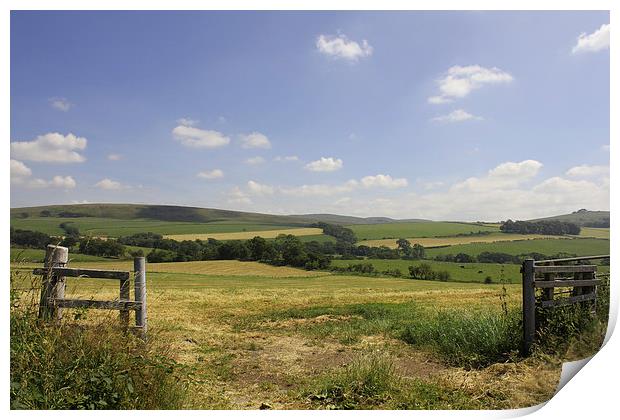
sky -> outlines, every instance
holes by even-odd
[[[609,143],[610,101],[609,12],[525,12],[169,12],[114,12],[12,11],[11,16],[11,207],[79,203],[138,203],[183,205],[282,214],[331,213],[360,216],[492,221],[541,217],[583,209],[609,210]]]

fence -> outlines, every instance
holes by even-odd
[[[527,259],[523,262],[521,270],[522,276],[523,322],[523,354],[529,354],[535,339],[537,324],[537,308],[552,308],[580,303],[590,305],[592,311],[596,311],[596,289],[601,280],[597,276],[597,265],[568,264],[560,265],[555,264],[572,262],[579,263],[585,261],[609,258],[609,255],[594,256],[568,258],[536,261],[533,259]],[[540,290],[538,298],[535,291]]]
[[[69,256],[68,248],[48,244],[43,268],[34,269],[33,274],[43,276],[39,309],[39,317],[48,320],[62,320],[62,308],[84,308],[118,310],[121,324],[124,328],[136,330],[141,336],[146,337],[147,327],[146,278],[146,266],[144,257],[138,257],[134,259],[134,300],[130,300],[130,271],[82,269],[67,267]],[[75,299],[65,299],[66,277],[106,279],[119,281],[119,299],[110,301]],[[131,309],[135,312],[135,326],[130,328],[129,321]]]

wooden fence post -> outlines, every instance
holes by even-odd
[[[63,299],[65,295],[65,278],[52,274],[51,268],[67,266],[68,258],[68,248],[59,246],[47,245],[44,263],[44,269],[47,269],[47,273],[42,277],[42,285],[39,309],[39,318],[49,320],[54,318],[58,319],[62,319],[62,309],[55,307],[50,301],[50,299]]]
[[[128,278],[126,279],[120,279],[120,292],[119,296],[121,301],[130,301],[130,279]],[[122,328],[127,329],[129,326],[129,309],[120,309],[119,316]]]
[[[536,326],[535,317],[535,305],[536,307],[534,282],[535,278],[534,259],[527,259],[523,262],[522,269],[522,277],[523,321],[523,347],[522,351],[524,355],[529,355],[535,338],[535,330]]]
[[[136,327],[141,328],[141,333],[143,337],[146,337],[147,329],[147,312],[146,289],[146,266],[144,257],[136,257],[134,260],[134,277],[135,301],[141,304],[139,308],[135,310]]]

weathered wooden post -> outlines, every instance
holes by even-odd
[[[134,260],[134,277],[135,301],[141,304],[135,311],[136,327],[140,328],[142,336],[146,338],[147,328],[147,314],[146,291],[146,266],[144,257],[136,257]]]
[[[128,278],[126,279],[120,279],[120,292],[119,296],[121,301],[130,301],[130,279]],[[126,330],[129,326],[129,316],[130,318],[129,309],[120,309],[119,315],[121,326]]]
[[[534,282],[535,278],[534,259],[526,259],[522,265],[522,281],[523,319],[523,347],[522,351],[524,355],[529,355],[535,338],[535,330],[536,326],[535,319],[535,308],[536,306]]]
[[[58,299],[63,299],[65,295],[65,278],[52,273],[52,268],[61,267],[65,267],[68,261],[68,248],[60,246],[48,245],[46,249],[46,253],[44,263],[44,268],[47,272],[43,276],[40,302],[39,307],[39,318],[49,320],[54,318],[58,319],[62,319],[62,309],[55,307],[49,300]]]

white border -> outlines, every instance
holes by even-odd
[[[0,57],[4,58],[0,71],[3,89],[0,122],[5,139],[3,146],[5,159],[9,158],[10,120],[10,69],[8,63],[10,44],[10,10],[199,10],[203,9],[222,10],[468,10],[609,10],[612,27],[617,27],[616,11],[618,2],[599,0],[582,1],[568,0],[561,1],[541,0],[504,1],[478,0],[461,1],[455,0],[417,1],[411,4],[393,0],[372,1],[362,0],[341,0],[287,1],[214,0],[202,3],[188,0],[163,1],[109,0],[78,1],[72,0],[45,1],[41,0],[7,0],[2,3]],[[236,411],[213,412],[185,411],[181,413],[171,412],[148,412],[149,416],[164,417],[180,415],[192,417],[233,418],[239,417],[302,418],[316,417],[367,418],[404,416],[442,418],[509,418],[531,413],[531,418],[611,418],[618,404],[617,387],[619,368],[618,356],[620,347],[617,336],[608,334],[608,341],[599,353],[595,355],[585,368],[545,405],[534,408],[517,410],[493,411],[338,412],[280,411],[269,412],[259,411],[242,412]],[[9,360],[8,311],[5,305],[2,315],[4,356],[1,366],[3,376],[1,397],[6,411],[9,407]],[[612,30],[611,55],[611,101],[610,115],[618,115],[617,75],[619,68],[617,63],[618,38]],[[10,177],[8,165],[3,165],[2,195],[7,203],[1,208],[3,230],[8,237],[10,200]],[[610,145],[611,186],[616,185],[618,157],[616,151],[618,135],[617,119],[611,118]],[[72,412],[10,412],[10,416],[29,418],[33,416],[43,415],[55,418],[81,416],[86,413]],[[9,272],[9,242],[6,236],[0,247],[2,254],[0,262],[4,274]],[[612,296],[610,325],[615,325],[618,312],[618,290],[612,285]],[[131,417],[148,415],[144,412],[115,412],[114,416]],[[108,417],[110,413],[89,411],[88,416],[98,418]],[[8,303],[8,280],[2,289],[2,302]],[[615,239],[619,227],[616,219],[612,217],[612,235]],[[618,196],[611,196],[611,211],[618,207]],[[619,247],[611,241],[611,255],[619,255]]]

